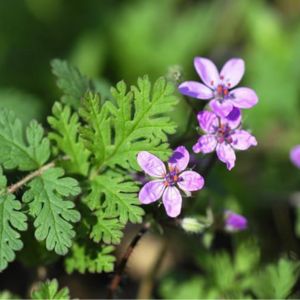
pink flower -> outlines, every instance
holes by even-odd
[[[202,176],[193,171],[184,171],[187,167],[190,158],[187,149],[183,146],[179,146],[174,151],[168,163],[168,172],[163,162],[156,156],[146,151],[139,152],[137,159],[139,166],[143,169],[145,173],[156,179],[145,184],[140,191],[139,196],[140,203],[149,204],[156,201],[162,197],[162,199],[167,215],[171,217],[176,217],[180,214],[182,205],[182,197],[178,187],[190,196],[190,192],[202,189],[204,185],[204,180]]]
[[[300,168],[300,145],[296,145],[298,146],[293,147],[291,151],[290,152],[290,158],[293,164],[298,168]]]
[[[201,128],[205,133],[205,134],[201,136],[193,147],[193,151],[196,153],[202,152],[203,153],[209,153],[215,151],[220,161],[225,162],[229,171],[234,167],[236,158],[235,150],[245,150],[252,146],[256,146],[257,144],[256,138],[248,132],[239,128],[241,120],[241,114],[237,119],[233,121],[223,118],[218,118],[214,112],[204,111],[197,114],[198,121]]]
[[[214,63],[209,59],[201,57],[196,57],[194,60],[194,66],[197,72],[204,84],[194,81],[187,81],[179,85],[179,90],[182,94],[199,99],[210,100],[210,107],[219,117],[225,117],[232,111],[233,107],[244,109],[250,108],[257,104],[258,98],[255,92],[251,88],[243,87],[233,89],[240,81],[243,76],[245,69],[244,61],[238,58],[234,58],[227,61],[219,73]]]
[[[235,213],[231,211],[226,211],[225,214],[225,230],[229,232],[234,232],[241,231],[247,229],[248,224],[247,219],[243,216]]]

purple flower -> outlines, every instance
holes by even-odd
[[[221,70],[220,75],[214,63],[210,59],[199,57],[194,58],[194,66],[197,72],[204,84],[194,81],[187,81],[179,85],[179,90],[182,94],[199,99],[210,100],[210,106],[213,111],[221,117],[225,117],[232,111],[233,107],[244,109],[250,108],[257,104],[258,98],[255,92],[251,88],[243,87],[233,89],[240,81],[243,76],[245,68],[244,61],[239,58],[234,58],[227,61]]]
[[[223,118],[218,118],[215,113],[207,111],[201,111],[197,116],[200,127],[206,134],[201,136],[193,147],[193,151],[196,153],[202,152],[203,153],[209,153],[215,151],[220,161],[225,162],[229,171],[234,167],[236,158],[235,151],[233,150],[245,150],[252,146],[256,146],[257,144],[256,138],[248,132],[239,128],[241,120],[241,114],[236,120],[230,120]]]
[[[298,146],[293,147],[291,151],[290,152],[290,158],[292,162],[296,167],[300,168],[300,145],[296,145]]]
[[[233,232],[245,230],[247,227],[247,219],[243,216],[235,213],[231,211],[225,211],[224,218],[225,216],[225,230],[229,232]]]
[[[171,217],[176,217],[181,213],[182,197],[177,187],[177,186],[189,196],[190,192],[202,189],[204,182],[203,177],[194,171],[183,171],[186,169],[189,162],[189,153],[184,146],[179,146],[174,151],[168,163],[168,172],[162,161],[154,155],[146,151],[139,152],[137,159],[139,166],[149,175],[155,179],[145,184],[140,191],[139,196],[140,203],[149,204],[156,201],[162,197],[162,199],[167,215]]]

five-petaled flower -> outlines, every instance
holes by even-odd
[[[292,162],[296,167],[300,168],[300,145],[296,145],[298,146],[293,147],[291,151],[290,152],[290,158]]]
[[[234,58],[227,61],[219,73],[217,68],[211,60],[201,57],[196,57],[194,60],[194,66],[197,72],[204,84],[194,81],[186,81],[179,85],[179,90],[182,94],[199,99],[210,100],[210,107],[219,117],[225,117],[232,111],[233,107],[244,109],[250,108],[257,104],[258,100],[256,93],[251,88],[243,87],[232,89],[239,83],[243,76],[245,69],[244,61],[239,58]]]
[[[246,229],[248,225],[247,219],[243,216],[235,213],[231,211],[227,210],[224,215],[225,220],[224,229],[229,232],[234,232],[241,231]]]
[[[252,146],[256,146],[257,144],[256,138],[248,132],[239,128],[241,121],[241,115],[234,121],[224,118],[219,118],[215,113],[207,111],[201,111],[197,116],[200,127],[206,133],[201,136],[193,147],[193,151],[196,153],[202,152],[203,153],[209,153],[215,151],[220,161],[225,162],[229,171],[234,167],[236,158],[235,151],[233,150],[245,150]]]
[[[184,191],[189,196],[190,192],[202,189],[204,185],[204,178],[199,174],[190,170],[185,171],[189,162],[189,153],[184,146],[179,146],[174,151],[168,163],[168,172],[163,162],[156,156],[146,151],[139,152],[137,158],[138,163],[145,173],[156,179],[145,184],[140,191],[139,196],[140,203],[149,204],[156,201],[162,197],[162,199],[167,215],[171,217],[176,217],[180,214],[182,205],[182,197],[180,192],[177,187]]]

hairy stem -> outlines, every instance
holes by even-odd
[[[37,170],[31,173],[26,176],[21,180],[16,183],[11,185],[7,188],[7,192],[10,193],[14,193],[21,188],[21,187],[34,178],[38,176],[40,176],[47,170],[55,166],[55,162],[53,161],[43,166]]]
[[[115,274],[109,285],[108,290],[107,298],[109,299],[113,299],[122,279],[122,276],[124,272],[129,258],[133,251],[134,251],[135,247],[140,240],[144,235],[144,234],[148,232],[150,225],[149,223],[145,223],[139,231],[135,236],[127,248],[118,266],[117,266]]]

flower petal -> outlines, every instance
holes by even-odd
[[[179,146],[174,150],[172,155],[170,159],[169,160],[169,168],[175,168],[176,166],[177,171],[180,172],[186,169],[187,166],[189,162],[190,158],[189,152],[187,150],[184,146]]]
[[[223,67],[220,73],[220,77],[225,85],[226,85],[230,88],[231,88],[237,85],[243,77],[245,69],[245,64],[243,60],[238,58],[234,58],[227,61]]]
[[[218,70],[214,63],[210,60],[206,58],[200,57],[196,57],[194,60],[194,66],[197,72],[202,80],[205,84],[207,86],[211,88],[215,88],[219,83],[220,79]]]
[[[162,177],[166,174],[166,169],[164,164],[159,158],[152,154],[146,151],[143,151],[139,152],[137,157],[137,161],[139,165],[144,171],[146,173],[151,176],[156,177]]]
[[[245,150],[252,146],[256,146],[257,144],[256,138],[253,136],[248,132],[244,130],[235,130],[235,131],[231,136],[232,140],[233,140],[231,144],[235,149],[240,150]]]
[[[225,230],[229,232],[234,232],[244,230],[246,229],[248,224],[247,219],[243,216],[235,213],[231,211],[226,211],[225,214]]]
[[[213,135],[208,134],[200,137],[197,142],[193,147],[193,151],[196,153],[202,152],[203,153],[210,153],[214,151],[216,147],[217,143],[216,137]]]
[[[163,182],[163,180],[154,180],[145,184],[142,188],[139,193],[139,198],[140,202],[144,204],[148,204],[153,202],[157,200],[161,197],[163,192],[165,188],[165,186]]]
[[[166,212],[169,217],[176,217],[180,214],[181,210],[182,202],[182,197],[179,191],[176,187],[168,187],[165,190],[164,194],[163,192],[163,202]]]
[[[242,119],[241,110],[239,108],[235,107],[231,111],[226,118],[225,122],[229,124],[231,129],[232,128],[234,129],[237,128],[240,124]]]
[[[181,84],[180,84],[178,88],[180,93],[194,98],[201,99],[211,99],[213,96],[213,91],[207,87],[203,84],[195,81],[188,81]]]
[[[198,113],[197,117],[199,125],[204,132],[210,133],[214,133],[218,127],[219,126],[219,122],[217,117],[213,112],[207,111],[202,111]]]
[[[216,150],[217,155],[220,161],[226,163],[227,169],[230,170],[234,167],[236,158],[235,153],[231,146],[230,145],[225,143],[222,143],[217,145]]]
[[[225,118],[226,117],[230,114],[234,107],[231,101],[232,100],[226,100],[222,102],[221,102],[217,100],[211,100],[209,104],[214,113],[221,117]]]
[[[250,108],[257,104],[258,102],[258,98],[254,90],[244,87],[239,87],[241,88],[237,88],[231,91],[229,95],[231,99],[231,100],[236,107],[245,109],[246,108]]]
[[[296,167],[300,168],[300,145],[296,145],[298,146],[293,147],[291,151],[290,152],[290,158],[292,162]]]
[[[187,191],[196,191],[202,189],[204,185],[204,180],[202,176],[196,172],[192,171],[186,171],[180,174],[181,181],[178,182],[178,185],[182,190]]]

